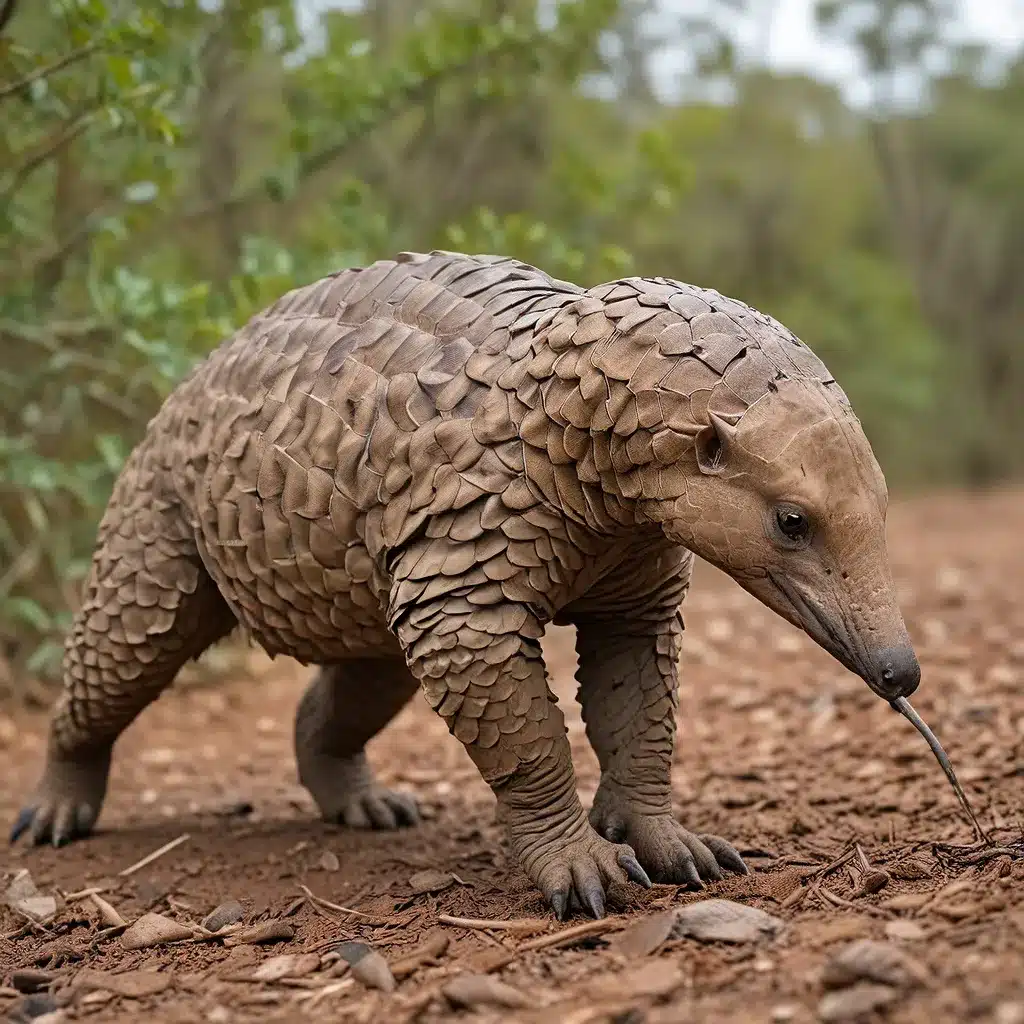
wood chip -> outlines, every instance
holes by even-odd
[[[471,974],[465,973],[457,976],[443,986],[442,993],[451,1004],[458,1008],[474,1009],[480,1007],[490,1006],[510,1009],[523,1008],[531,1005],[531,999],[521,991],[487,974]]]
[[[419,968],[436,960],[445,954],[450,944],[450,937],[442,932],[435,932],[426,942],[410,953],[400,959],[393,961],[390,965],[391,971],[395,978],[400,980],[416,972]]]
[[[271,957],[264,961],[251,974],[252,980],[264,982],[273,982],[288,978],[300,978],[315,972],[320,967],[320,957],[313,952],[303,954],[284,954]]]
[[[115,927],[127,928],[127,923],[121,916],[117,910],[97,893],[92,893],[89,898],[99,913],[101,919],[107,927]]]
[[[295,930],[293,926],[278,919],[272,919],[258,924],[234,934],[233,942],[239,944],[263,944],[281,941],[289,941],[295,937]]]
[[[135,922],[121,937],[122,946],[128,950],[138,950],[193,937],[193,932],[191,928],[160,914],[148,913]]]

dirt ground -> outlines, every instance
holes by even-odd
[[[261,1020],[618,1022],[795,1022],[852,1019],[858,1002],[883,1004],[867,1021],[1024,1023],[1024,860],[950,851],[974,843],[973,833],[923,740],[858,680],[714,570],[701,565],[684,610],[686,633],[675,792],[678,815],[690,829],[726,835],[744,853],[753,872],[695,894],[667,886],[614,890],[605,934],[528,951],[519,947],[582,922],[553,923],[539,896],[507,858],[489,794],[460,745],[419,698],[371,745],[382,779],[417,794],[427,823],[400,833],[361,833],[322,826],[297,781],[290,740],[293,708],[309,670],[264,659],[215,688],[180,686],[147,711],[120,743],[99,833],[62,851],[0,847],[0,892],[25,867],[42,893],[59,896],[58,913],[36,928],[4,906],[0,917],[0,1013],[19,1006],[29,967],[52,973],[60,1019],[240,1022]],[[889,541],[903,604],[925,673],[914,703],[943,742],[985,825],[1002,844],[1020,843],[1024,785],[1024,491],[893,502]],[[760,908],[785,922],[774,938],[729,944],[671,937],[654,952],[623,953],[619,932],[659,911],[714,896]],[[93,887],[129,924],[150,911],[193,926],[221,902],[238,899],[246,910],[241,928],[270,921],[289,925],[293,937],[260,944],[243,934],[128,951],[118,928],[107,928],[90,896],[72,896]],[[8,822],[39,771],[46,719],[35,715],[0,721],[1,815]],[[587,803],[598,779],[574,698],[572,633],[554,628],[545,639],[554,684],[567,715],[581,794]],[[821,968],[846,946],[865,937],[887,944],[888,953],[857,987],[827,998]],[[524,1007],[456,1009],[440,990],[461,974],[488,972],[526,999]],[[370,944],[401,974],[396,992],[379,992],[346,974],[331,947],[351,938]],[[540,918],[533,933],[473,930],[441,923],[438,915],[500,920]],[[177,847],[126,877],[117,873],[183,834]],[[397,963],[421,946],[448,947],[416,968]],[[257,964],[287,954],[317,954],[272,963],[253,981]],[[879,892],[865,894],[865,863]]]

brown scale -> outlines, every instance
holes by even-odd
[[[326,818],[359,827],[393,827],[417,820],[412,801],[377,785],[362,749],[420,687],[494,789],[519,863],[562,916],[576,903],[600,916],[607,884],[618,879],[699,884],[745,866],[725,840],[689,833],[675,818],[670,798],[683,603],[696,551],[796,623],[883,694],[888,683],[878,660],[890,652],[903,686],[912,672],[897,656],[907,645],[884,550],[884,483],[845,396],[820,361],[781,324],[736,300],[664,278],[629,278],[584,290],[514,260],[437,251],[346,270],[285,294],[224,343],[170,395],[123,469],[100,527],[91,573],[66,646],[64,692],[53,714],[46,771],[15,831],[61,842],[89,832],[103,804],[112,743],[187,661],[239,625],[264,648],[319,667],[296,713],[295,740],[300,776]],[[564,721],[548,685],[538,638],[552,620],[578,627],[580,702],[603,777],[589,816],[577,797]],[[775,503],[798,505],[818,537],[813,546],[779,537]]]

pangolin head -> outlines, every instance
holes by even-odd
[[[774,328],[750,344],[761,364],[775,367],[737,409],[728,371],[723,375],[724,415],[716,412],[715,388],[692,446],[668,476],[678,483],[656,501],[640,503],[671,537],[727,573],[763,603],[801,629],[887,701],[913,693],[920,680],[920,668],[898,604],[887,551],[885,528],[888,496],[884,476],[848,399],[818,358],[774,320],[764,317],[760,322]],[[661,395],[663,408],[674,397]]]

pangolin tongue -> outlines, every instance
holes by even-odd
[[[964,810],[970,819],[979,839],[988,845],[992,845],[992,841],[979,822],[956,776],[950,761],[934,733],[918,714],[909,702],[906,697],[899,697],[890,702],[892,707],[910,721],[920,734],[925,738],[956,794]]]

